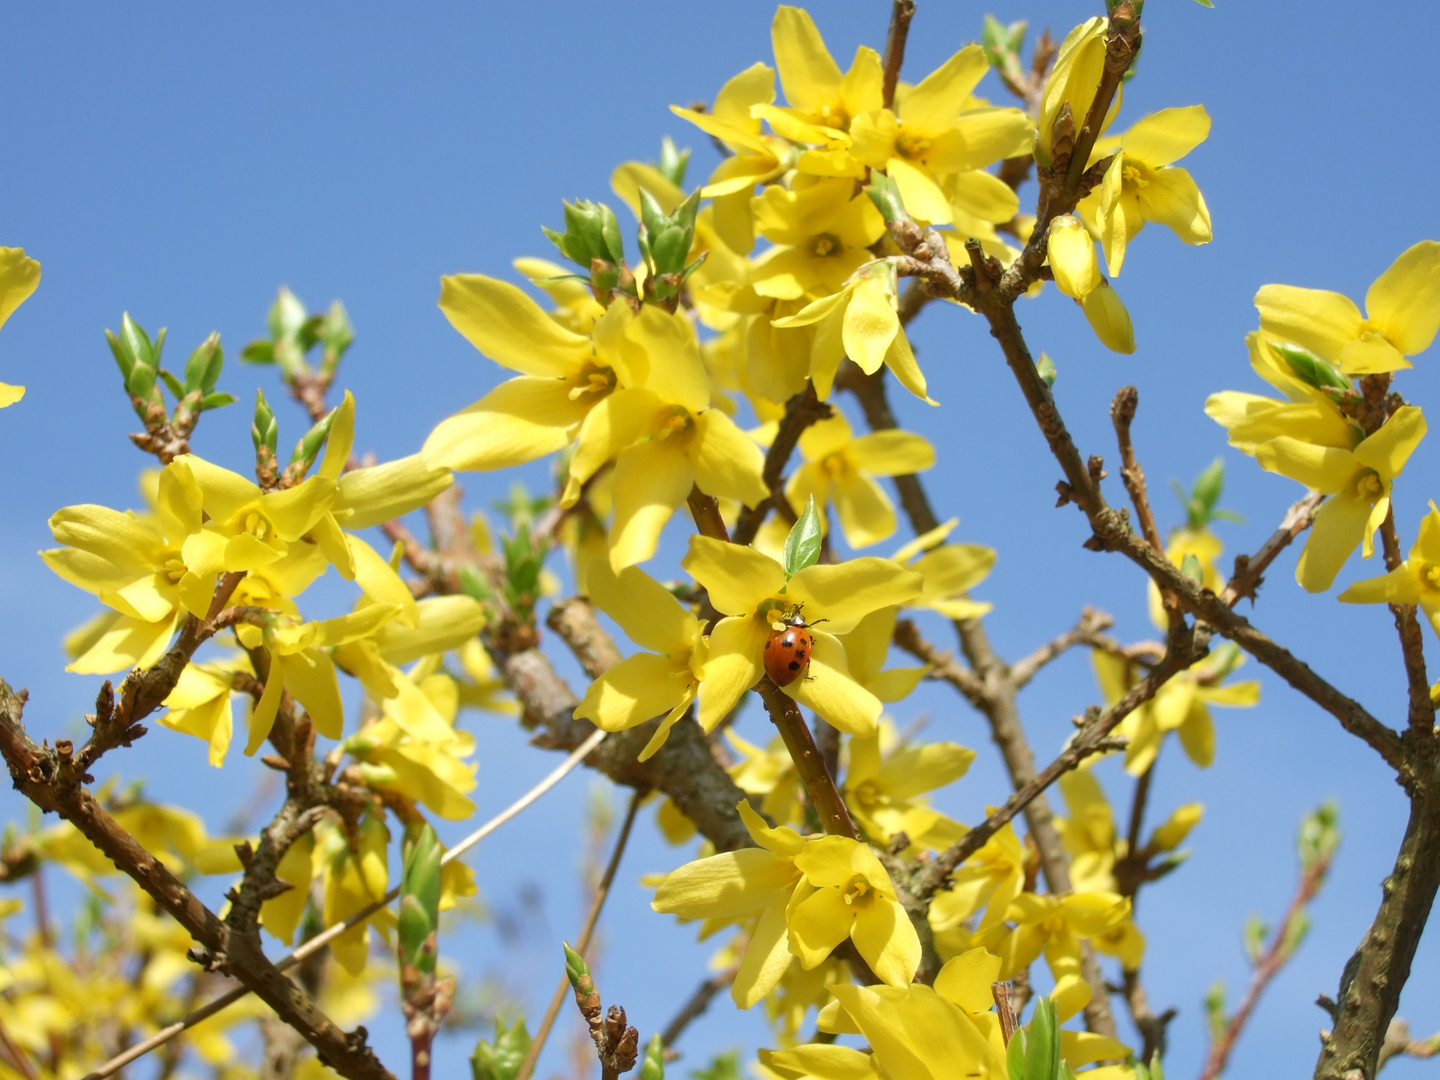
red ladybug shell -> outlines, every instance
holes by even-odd
[[[764,648],[764,664],[767,675],[778,686],[787,686],[802,676],[808,667],[813,645],[812,634],[802,625],[791,625],[782,630],[772,632]]]

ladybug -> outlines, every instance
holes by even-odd
[[[794,682],[804,674],[808,667],[813,646],[813,638],[808,629],[815,624],[804,622],[801,604],[787,612],[780,618],[765,645],[763,656],[766,673],[777,686],[784,687]]]

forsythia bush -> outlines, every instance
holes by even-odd
[[[34,742],[20,719],[25,698],[0,682],[0,747],[17,788],[51,819],[6,833],[0,863],[6,882],[63,866],[93,896],[71,934],[9,933],[0,964],[0,1079],[105,1076],[152,1050],[166,1076],[390,1076],[354,1024],[379,1008],[378,982],[397,977],[414,1077],[430,1076],[432,1044],[455,999],[441,916],[477,891],[463,851],[509,818],[510,810],[446,853],[429,822],[476,820],[476,747],[464,710],[506,714],[566,760],[513,813],[582,761],[635,793],[583,932],[563,949],[565,982],[593,1039],[603,1076],[662,1080],[668,1048],[717,991],[769,1018],[774,1040],[748,1068],[764,1080],[1047,1080],[1162,1076],[1167,1021],[1146,1002],[1137,894],[1179,867],[1203,807],[1191,803],[1145,828],[1153,767],[1167,746],[1208,767],[1216,746],[1210,708],[1255,706],[1260,684],[1236,676],[1248,659],[1269,667],[1383,758],[1412,802],[1411,818],[1373,926],[1340,979],[1315,1076],[1370,1077],[1394,1053],[1434,1051],[1391,1024],[1440,876],[1440,758],[1421,618],[1440,630],[1440,511],[1398,523],[1391,494],[1427,425],[1397,379],[1440,328],[1440,243],[1420,239],[1380,275],[1363,299],[1277,284],[1260,289],[1249,361],[1271,394],[1221,389],[1205,405],[1234,448],[1298,483],[1295,503],[1265,546],[1221,570],[1219,465],[1186,492],[1186,526],[1162,537],[1129,436],[1137,392],[1122,388],[1112,408],[1126,509],[1117,509],[1099,457],[1083,458],[1066,430],[1049,360],[1031,354],[1016,309],[1069,297],[1098,341],[1119,354],[1138,348],[1116,281],[1145,258],[1147,222],[1194,246],[1213,236],[1200,183],[1182,164],[1211,126],[1202,104],[1125,117],[1122,91],[1142,44],[1142,0],[1122,0],[1022,58],[1026,27],[993,22],[934,71],[899,81],[913,3],[897,0],[884,52],[862,47],[843,71],[807,11],[782,5],[771,27],[774,56],[731,77],[707,105],[672,110],[721,150],[720,164],[698,185],[668,138],[656,163],[622,162],[611,183],[638,226],[596,201],[565,204],[556,261],[516,259],[529,288],[479,273],[443,277],[439,305],[456,330],[507,374],[485,397],[440,423],[413,455],[381,464],[355,455],[367,410],[335,385],[353,334],[343,306],[314,316],[283,289],[245,362],[274,365],[313,424],[286,457],[265,395],[255,399],[253,480],[212,463],[191,444],[204,412],[230,405],[217,335],[168,369],[163,340],[125,316],[109,343],[156,469],[143,475],[144,509],[76,504],[55,511],[47,567],[97,600],[97,615],[65,640],[72,672],[102,677],[87,741]],[[1145,573],[1158,641],[1120,642],[1097,611],[1025,660],[1002,663],[985,636],[990,605],[972,597],[996,559],[933,510],[921,476],[937,462],[929,440],[895,426],[888,395],[905,392],[938,409],[906,330],[923,309],[960,305],[984,318],[1064,476],[1059,499],[1082,513],[1091,549],[1122,554]],[[617,1005],[606,1010],[584,956],[641,800],[654,797],[667,840],[701,839],[700,855],[652,882],[655,917],[689,920],[715,944],[715,969],[667,1031],[640,1034]],[[1298,585],[1324,593],[1356,551],[1385,565],[1335,599],[1391,607],[1405,664],[1409,715],[1388,726],[1235,612],[1280,552],[1301,540]],[[284,779],[284,802],[255,836],[210,836],[197,814],[91,778],[93,765],[147,733],[204,740],[214,769],[266,766]],[[988,722],[1013,782],[983,821],[966,826],[931,807],[931,793],[963,781],[975,751],[902,733],[884,714],[927,679],[947,683]],[[1214,998],[1206,1076],[1218,1075],[1264,986],[1295,950],[1338,839],[1333,807],[1302,823],[1297,898],[1281,926],[1254,934],[1255,982],[1235,1013]],[[1036,770],[1015,696],[1053,658],[1088,648],[1099,688],[1060,756]],[[508,468],[553,460],[553,493],[515,498],[502,532],[459,506],[453,474]],[[556,1008],[534,1030],[518,1019],[475,1047],[476,1080],[529,1080]],[[38,287],[41,266],[17,248],[0,250],[0,323]],[[1112,754],[1134,780],[1132,806],[1118,817],[1091,768]],[[777,731],[769,745],[751,744],[729,727],[754,690]],[[306,589],[329,572],[357,586],[348,611],[314,605]],[[678,580],[657,580],[646,564],[691,526]],[[224,908],[210,911],[190,889],[203,874],[231,881]],[[551,663],[567,647],[591,682],[576,694]],[[1019,104],[994,104],[974,92],[992,70]],[[263,951],[268,938],[299,951],[278,964]],[[416,536],[405,516],[424,507],[430,536]],[[0,386],[0,404],[21,403],[23,387]],[[954,632],[961,660],[930,640]]]

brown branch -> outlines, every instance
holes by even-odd
[[[978,691],[972,702],[986,718],[1015,790],[1020,790],[1036,778],[1034,758],[1020,720],[1015,689],[1008,666],[995,654],[980,619],[953,621],[973,681],[957,678],[957,689],[969,685]],[[1029,834],[1035,839],[1047,885],[1055,895],[1070,892],[1069,859],[1060,840],[1048,800],[1042,792],[1030,799],[1023,809]],[[882,370],[869,377],[862,374],[846,387],[856,397],[872,430],[890,430],[898,427],[890,407]],[[912,474],[893,478],[900,500],[916,535],[931,531],[939,525],[919,476]],[[1087,948],[1083,962],[1083,974],[1095,992],[1086,1008],[1087,1027],[1101,1034],[1113,1036],[1116,1030],[1098,965]],[[951,664],[950,673],[961,671],[958,664]]]
[[[583,956],[588,951],[593,933],[610,890],[621,859],[628,843],[634,821],[640,805],[647,792],[637,789],[633,794],[606,868],[598,885],[575,945],[575,951]],[[527,1080],[532,1074],[567,994],[571,987],[568,976],[563,975],[516,1076],[516,1080]]]
[[[798,704],[767,676],[755,688],[764,702],[768,715],[778,730],[822,826],[826,834],[844,836],[857,841],[861,838],[816,745],[814,738],[804,720]]]
[[[363,1027],[350,1034],[341,1030],[289,979],[269,962],[257,944],[235,936],[161,863],[110,817],[83,786],[67,781],[58,746],[53,750],[37,746],[28,736],[21,721],[22,699],[0,680],[0,748],[17,788],[43,811],[53,811],[73,825],[183,927],[202,946],[199,959],[234,976],[305,1037],[332,1068],[356,1080],[378,1080],[391,1077],[366,1044]]]
[[[1333,857],[1331,853],[1321,853],[1305,868],[1280,925],[1273,931],[1269,945],[1255,966],[1250,982],[1234,1014],[1225,1022],[1222,1034],[1211,1046],[1200,1075],[1200,1080],[1214,1080],[1225,1070],[1229,1056],[1266,988],[1293,955],[1293,936],[1296,928],[1304,917],[1304,911],[1323,885]],[[1373,1076],[1373,1058],[1371,1070],[1365,1076]]]
[[[1155,550],[1163,555],[1165,550],[1148,498],[1143,470],[1136,460],[1131,433],[1131,428],[1138,405],[1138,388],[1127,385],[1117,392],[1111,406],[1111,415],[1121,455],[1122,465],[1120,472],[1124,486],[1131,499],[1143,535]]]
[[[1263,575],[1274,560],[1297,536],[1311,525],[1324,496],[1317,492],[1310,492],[1291,506],[1285,514],[1279,527],[1253,555],[1236,555],[1232,576],[1221,594],[1221,600],[1232,608],[1243,598],[1249,596],[1254,601],[1255,592],[1263,582]]]
[[[1143,1062],[1153,1062],[1158,1058],[1163,1059],[1167,1048],[1168,1023],[1177,1015],[1177,1009],[1169,1008],[1156,1015],[1151,1009],[1138,970],[1125,970],[1123,974],[1124,980],[1121,990],[1134,1024],[1142,1038],[1142,1047],[1138,1059]]]
[[[1382,900],[1374,921],[1343,970],[1335,1008],[1333,1031],[1322,1033],[1322,1049],[1314,1074],[1317,1080],[1349,1080],[1354,1077],[1374,1077],[1388,1026],[1393,1018],[1440,883],[1440,811],[1433,789],[1412,797],[1409,820],[1392,872],[1383,884]]]
[[[1123,719],[1150,699],[1168,679],[1194,662],[1191,643],[1187,640],[1175,644],[1167,658],[1106,711],[1087,721],[1066,750],[1023,786],[983,822],[971,830],[959,841],[926,865],[915,886],[917,894],[927,898],[944,886],[948,876],[1058,779],[1093,754],[1123,748],[1124,741],[1109,738],[1110,734]]]
[[[762,477],[772,496],[753,508],[743,508],[731,539],[736,544],[747,545],[752,542],[770,509],[775,507],[783,513],[792,512],[784,493],[784,471],[804,431],[814,422],[833,416],[832,406],[818,400],[813,384],[807,384],[806,389],[790,398],[774,439],[766,452]]]
[[[655,731],[658,719],[612,735],[586,759],[586,764],[618,783],[629,787],[663,791],[720,852],[754,845],[735,807],[746,797],[716,760],[700,726],[687,716],[673,727],[664,745],[645,763],[636,758]],[[579,701],[537,647],[509,654],[496,642],[487,642],[493,661],[524,707],[523,724],[530,729],[543,729],[533,742],[548,749],[574,750],[596,730],[589,721],[575,720],[573,713]],[[597,642],[609,640],[586,602],[566,603],[551,627],[581,655],[619,657],[612,642],[607,648]],[[602,671],[596,665],[591,677]]]
[[[1424,641],[1415,605],[1390,603],[1389,607],[1395,622],[1407,679],[1409,701],[1408,712],[1408,735],[1412,740],[1434,742],[1435,707],[1431,698],[1424,654]],[[1394,508],[1392,503],[1380,528],[1387,570],[1396,570],[1404,561],[1394,520]]]
[[[1008,1045],[1019,1024],[1015,1003],[1014,986],[1009,982],[997,982],[992,983],[991,989],[1004,1043]]]
[[[1011,666],[1010,674],[1017,690],[1027,685],[1042,668],[1071,648],[1081,644],[1102,648],[1108,639],[1102,642],[1102,633],[1113,625],[1113,618],[1105,613],[1086,606],[1075,627],[1063,633]]]
[[[697,485],[693,485],[687,499],[687,503],[698,532],[702,535],[723,541],[729,541],[729,535],[720,513],[718,501],[715,497],[707,495]]]
[[[894,0],[891,18],[884,48],[882,93],[883,106],[888,109],[892,107],[900,72],[903,62],[910,23],[915,13],[915,0]]]

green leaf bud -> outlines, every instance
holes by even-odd
[[[192,353],[187,361],[185,372],[185,388],[187,392],[198,392],[203,395],[211,393],[218,381],[223,367],[224,356],[218,332],[212,332]]]
[[[507,1029],[502,1019],[496,1018],[496,1034],[493,1043],[480,1038],[470,1059],[473,1080],[515,1080],[531,1047],[532,1040],[522,1018]]]
[[[660,1034],[656,1033],[651,1037],[645,1051],[639,1075],[639,1080],[664,1080],[664,1047]]]
[[[262,391],[257,389],[257,399],[251,433],[255,448],[258,454],[262,446],[267,447],[273,456],[278,442],[278,423]]]
[[[1056,1010],[1048,995],[1041,994],[1036,997],[1034,1014],[1027,1028],[1025,1055],[1025,1080],[1057,1080],[1060,1073],[1060,1043]]]
[[[871,183],[863,189],[880,212],[887,226],[899,222],[913,222],[906,209],[898,187],[891,178],[878,172],[871,172]]]

